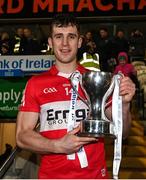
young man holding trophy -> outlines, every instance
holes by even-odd
[[[96,136],[96,132],[92,137],[92,133],[84,136],[80,134],[82,126],[81,124],[86,118],[90,110],[87,101],[83,101],[79,96],[81,95],[85,100],[87,97],[76,79],[80,78],[73,79],[76,90],[73,89],[70,78],[73,72],[77,72],[81,75],[89,71],[77,63],[76,55],[78,50],[81,46],[82,40],[80,37],[80,33],[79,26],[74,16],[59,14],[54,17],[51,23],[50,28],[49,46],[53,49],[56,59],[56,63],[49,71],[33,77],[27,83],[17,119],[17,126],[16,135],[17,145],[22,148],[30,150],[41,154],[41,162],[39,172],[39,178],[44,179],[85,179],[83,178],[92,179],[107,179],[108,175],[106,167],[104,145],[104,134],[100,136]],[[122,98],[122,107],[123,137],[127,137],[130,126],[130,121],[131,121],[129,109],[131,101],[135,93],[135,86],[131,80],[127,77],[120,77],[119,94]],[[111,104],[105,107],[105,111],[106,117],[112,121],[112,109]],[[40,131],[39,133],[35,131],[35,127],[39,119],[40,123]],[[93,96],[96,89],[91,89]]]

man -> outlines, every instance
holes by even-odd
[[[21,54],[20,51],[20,44],[24,37],[24,29],[22,27],[18,27],[16,30],[16,33],[13,40],[14,41],[13,44],[14,42],[14,46],[13,53],[16,55],[20,55]]]
[[[95,38],[94,40],[96,44],[97,53],[99,54],[99,62],[101,71],[107,72],[111,72],[112,70],[109,64],[108,63],[109,60],[113,57],[114,57],[114,46],[113,39],[109,34],[109,29],[108,31],[107,27],[101,27],[99,30],[99,37]]]
[[[121,52],[126,52],[128,55],[129,47],[129,43],[127,38],[126,37],[125,33],[123,29],[119,29],[116,33],[115,37],[114,38],[115,47],[114,45],[115,49],[114,47],[115,55],[115,57],[118,57],[118,54]]]
[[[77,63],[76,55],[78,48],[80,48],[82,42],[79,31],[79,26],[75,18],[70,15],[62,15],[62,14],[54,17],[50,26],[50,36],[48,40],[49,46],[53,49],[56,59],[56,63],[49,71],[31,78],[28,82],[24,94],[23,100],[18,114],[16,136],[18,146],[42,154],[41,163],[39,171],[39,178],[43,179],[67,179],[100,178],[108,178],[106,167],[104,151],[104,142],[103,138],[97,139],[93,137],[80,137],[76,135],[80,130],[80,121],[84,119],[87,114],[87,106],[79,99],[77,99],[75,110],[75,117],[76,121],[74,129],[69,131],[68,125],[72,117],[69,112],[72,112],[71,103],[72,101],[71,96],[73,92],[69,78],[72,73],[77,70],[83,73],[87,71],[86,69]],[[131,80],[127,77],[121,79],[120,88],[120,93],[123,97],[123,110],[124,132],[124,136],[127,136],[130,124],[129,104],[135,92],[135,87]],[[36,133],[34,129],[38,121],[40,117],[40,133]],[[111,106],[107,110],[107,116],[111,116]]]
[[[33,33],[31,29],[26,27],[23,31],[24,31],[24,37],[21,39],[20,44],[19,50],[22,55],[34,55],[41,54],[40,50],[40,46],[39,42],[35,37],[34,39]]]

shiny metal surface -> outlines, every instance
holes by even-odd
[[[115,137],[110,131],[111,128],[110,127],[111,123],[108,121],[104,119],[102,119],[102,99],[105,94],[110,86],[112,77],[111,73],[104,72],[98,71],[99,72],[91,71],[90,71],[83,74],[81,80],[80,78],[80,83],[81,87],[84,92],[85,96],[86,96],[87,100],[86,100],[78,94],[81,99],[82,100],[87,104],[89,108],[89,112],[87,118],[81,122],[81,131],[79,134],[79,136],[97,137],[101,137],[108,136]]]
[[[92,137],[109,137],[116,138],[111,131],[112,127],[111,128],[112,124],[111,123],[104,120],[83,120],[81,124],[81,132],[77,135],[81,136]]]
[[[82,80],[81,85],[82,83],[82,88],[84,92],[85,93],[88,100],[89,110],[89,115],[88,119],[101,120],[101,109],[102,99],[104,95],[108,89],[111,83],[111,73],[103,72],[98,72],[90,71],[92,72],[87,72],[82,75]]]

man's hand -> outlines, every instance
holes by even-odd
[[[77,134],[80,130],[80,127],[78,127],[68,133],[63,137],[59,139],[55,140],[54,145],[55,153],[60,153],[71,154],[78,151],[83,145],[88,144],[94,142],[98,141],[97,140],[96,138],[92,137],[81,137],[77,136]]]
[[[128,137],[131,125],[131,118],[130,107],[130,103],[135,93],[135,85],[132,80],[128,77],[122,77],[120,80],[120,95],[122,96],[123,108],[122,106],[123,112],[123,138],[124,138]]]
[[[129,103],[132,99],[135,93],[135,85],[129,77],[122,77],[120,80],[120,95],[122,96],[123,102],[124,103]]]

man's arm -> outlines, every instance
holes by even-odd
[[[126,138],[128,136],[131,125],[131,117],[130,106],[132,99],[135,94],[135,85],[132,80],[128,77],[123,77],[122,79],[121,77],[120,86],[120,95],[122,96],[123,108],[123,138]]]
[[[80,131],[80,127],[78,127],[71,131],[61,138],[57,139],[49,139],[44,137],[40,134],[34,130],[38,120],[38,115],[40,114],[33,112],[24,112],[20,111],[18,114],[17,120],[16,137],[16,141],[18,146],[24,149],[30,150],[36,152],[43,154],[55,153],[59,153],[70,154],[76,152],[85,144],[87,144],[97,140],[96,138],[80,137],[76,136],[77,132]]]
[[[123,110],[123,139],[127,138],[128,137],[131,125],[131,116],[130,107],[130,103],[126,103],[128,104],[123,104],[123,108],[122,106]]]
[[[38,120],[38,115],[40,114],[33,112],[25,112],[21,111],[18,113],[17,120],[16,137],[16,139],[17,145],[23,149],[25,149],[37,152],[42,153],[48,152],[48,140],[42,136],[37,132],[36,133],[35,128],[37,124]]]

